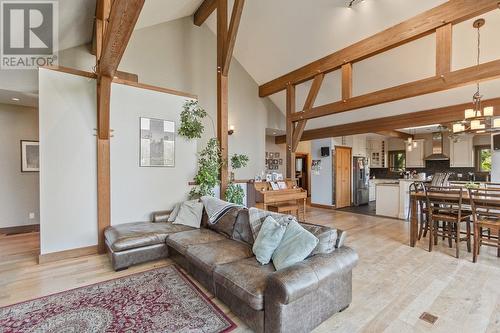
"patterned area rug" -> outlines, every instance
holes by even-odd
[[[237,326],[214,304],[175,266],[168,266],[64,292],[0,308],[0,332],[105,332],[229,332]]]

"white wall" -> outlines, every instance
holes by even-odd
[[[332,171],[333,167],[332,160],[332,156],[333,142],[331,138],[311,141],[311,148],[312,160],[321,160],[321,168],[319,174],[315,174],[311,169],[311,204],[329,205],[329,206],[333,205],[333,184]],[[328,157],[321,157],[321,147],[329,147],[330,153]]]
[[[29,140],[38,141],[38,110],[31,108],[4,104],[0,104],[0,228],[34,224],[39,224],[39,176],[38,172],[21,172],[21,155],[20,140]],[[34,219],[29,219],[29,213],[35,213]]]
[[[97,241],[97,201],[96,168],[96,139],[94,135],[96,124],[96,81],[86,78],[44,69],[39,70],[39,122],[40,144],[40,204],[41,254],[95,245]]]
[[[175,121],[177,131],[180,124],[180,113],[185,97],[136,88],[119,84],[112,84],[110,127],[114,130],[110,148],[111,154],[111,217],[113,225],[135,221],[150,221],[150,212],[172,208],[173,204],[187,199],[187,195],[190,189],[188,182],[194,178],[197,160],[196,151],[196,140],[188,141],[177,135],[175,139],[175,167],[139,167],[140,141],[139,117],[145,117]]]
[[[192,16],[181,19],[134,31],[120,66],[120,70],[131,72],[139,74],[139,81],[189,92],[198,95],[200,103],[216,122],[216,37],[207,26],[197,27],[192,22]],[[229,153],[247,154],[250,159],[248,166],[236,172],[236,178],[241,179],[253,178],[257,174],[264,170],[265,148],[265,130],[269,120],[273,123],[280,125],[282,120],[279,111],[269,99],[261,99],[258,95],[258,85],[237,61],[233,59],[229,76],[229,124],[235,125],[235,133],[229,137]],[[215,136],[211,122],[207,119],[205,136],[198,143],[198,151],[204,147],[208,138]],[[275,116],[269,116],[268,113],[275,113]],[[244,42],[238,39],[237,43]]]

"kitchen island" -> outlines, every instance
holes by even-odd
[[[393,180],[387,180],[379,181],[375,184],[376,188],[376,215],[383,216],[405,220],[407,219],[410,206],[409,189],[410,184],[420,180],[414,179],[397,179]]]

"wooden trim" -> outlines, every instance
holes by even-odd
[[[339,69],[344,63],[353,63],[383,52],[432,33],[438,28],[449,23],[455,24],[496,9],[498,8],[498,0],[449,0],[443,4],[427,11],[352,45],[313,62],[271,81],[259,86],[259,97],[265,97],[285,89],[288,84],[299,84],[309,80],[319,73],[327,73]]]
[[[451,71],[452,51],[452,24],[450,23],[440,27],[436,31],[436,75],[439,75],[448,73]]]
[[[193,18],[194,22],[195,25],[200,26],[201,26],[217,7],[217,0],[204,0],[195,13]]]
[[[130,81],[114,77],[113,82],[114,83],[135,87],[141,89],[145,89],[160,92],[184,97],[194,99],[198,99],[198,96],[194,94],[189,93],[161,87],[147,84]]]
[[[101,139],[109,139],[110,131],[110,104],[111,88],[112,78],[105,76],[99,76],[97,83],[97,114],[98,122],[97,126],[98,136]]]
[[[244,4],[246,0],[235,0],[230,21],[229,29],[227,36],[227,40],[224,45],[224,57],[222,69],[223,75],[228,75],[231,61],[238,31]]]
[[[44,254],[40,254],[38,258],[38,264],[44,264],[57,261],[68,259],[76,258],[86,256],[93,255],[98,253],[98,248],[99,247],[96,245],[85,247],[74,249]]]
[[[292,117],[292,122],[297,122],[301,120],[316,118],[385,103],[451,89],[464,86],[478,82],[492,80],[500,77],[500,60],[495,60],[490,62],[455,71],[445,74],[412,82],[351,98],[344,101],[340,101],[297,112]]]
[[[291,119],[296,109],[296,89],[294,85],[288,85],[286,91],[286,177],[290,179],[295,179],[295,162],[294,151],[292,150],[293,140],[293,133],[294,127]]]
[[[304,104],[304,108],[302,109],[307,109],[312,108],[319,92],[324,78],[324,74],[317,74],[314,79],[306,100]],[[292,147],[292,152],[295,152],[300,142],[300,139],[306,126],[307,120],[303,120],[298,122],[293,132]],[[293,128],[293,123],[292,126]]]
[[[305,141],[326,138],[371,133],[417,126],[422,126],[434,124],[446,124],[463,119],[464,114],[464,110],[471,107],[471,103],[464,103],[445,107],[392,116],[388,117],[378,118],[357,122],[321,128],[304,131],[301,141]],[[495,109],[495,116],[500,116],[500,98],[496,98],[483,101],[483,106],[493,106]],[[276,144],[281,144],[286,143],[286,136],[278,136],[274,139]]]
[[[63,66],[41,66],[40,68],[56,71],[74,75],[90,78],[95,79],[97,78],[97,75],[94,73],[76,69]]]
[[[341,66],[342,78],[342,92],[341,97],[342,95],[342,100],[346,100],[352,97],[353,86],[352,81],[352,63],[348,63]]]
[[[102,49],[101,57],[99,58],[98,73],[106,76],[114,77],[117,69],[128,43],[145,1],[146,0],[114,0],[110,12]]]
[[[331,209],[331,210],[335,209],[335,206],[333,205],[329,205],[317,204],[311,203],[309,204],[311,207],[318,208],[327,209]]]
[[[12,234],[16,234],[34,232],[39,232],[40,230],[40,225],[38,224],[30,224],[32,225],[27,225],[8,227],[0,228],[0,234],[8,234],[6,235]]]

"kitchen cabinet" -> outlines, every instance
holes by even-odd
[[[367,157],[367,142],[366,135],[354,135],[352,138],[352,152],[353,156],[356,156]]]
[[[411,151],[409,150],[409,146],[405,144],[406,150],[406,168],[416,168],[425,167],[424,155],[425,149],[425,141],[422,139],[413,140],[418,143],[416,147],[412,147]]]
[[[387,168],[387,143],[385,140],[377,139],[371,139],[367,141],[367,150],[369,154],[370,166],[372,168]]]
[[[473,135],[465,135],[459,139],[459,141],[455,142],[452,140],[450,140],[450,167],[474,167],[474,158]]]

